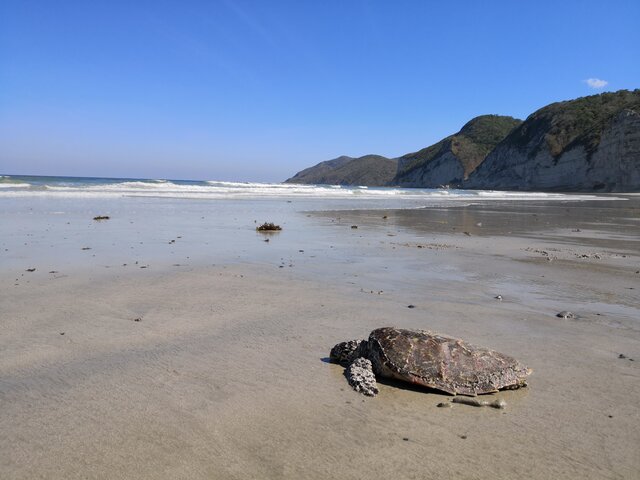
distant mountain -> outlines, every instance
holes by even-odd
[[[533,113],[499,143],[463,185],[464,188],[514,190],[601,191],[640,191],[640,90],[631,91],[623,90],[613,93],[605,93],[551,104]]]
[[[395,175],[397,168],[396,160],[377,155],[366,155],[358,158],[342,156],[335,159],[322,162],[314,166],[301,171],[291,178],[287,179],[284,183],[315,184],[352,185],[380,186],[387,185]]]
[[[492,149],[506,137],[513,129],[523,122],[510,116],[484,115],[473,119],[463,126],[459,132],[417,152],[404,155],[398,159],[398,171],[392,183],[399,186],[433,188],[446,184],[458,185],[464,181],[483,161]]]
[[[457,133],[419,151],[393,160],[373,154],[358,158],[342,157],[322,163],[302,171],[286,182],[293,183],[317,183],[351,185],[396,185],[410,187],[432,188],[447,185],[470,189],[627,192],[640,191],[640,89],[595,95],[551,104],[530,115],[524,122],[507,116],[485,115],[472,119]]]

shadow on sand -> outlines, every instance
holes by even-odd
[[[377,383],[393,387],[404,390],[422,393],[433,394],[444,397],[449,397],[454,396],[442,391],[430,388],[424,386],[387,378],[376,378]],[[339,365],[339,364],[332,362],[329,357],[323,357],[319,360],[324,363]],[[347,370],[345,367],[343,374],[347,379]]]

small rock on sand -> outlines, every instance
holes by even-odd
[[[575,318],[575,316],[572,312],[568,311],[562,311],[560,312],[555,315],[559,318],[567,319],[571,319]]]
[[[458,396],[451,400],[452,403],[456,403],[479,407],[488,406],[492,408],[500,409],[504,409],[506,406],[506,402],[501,399],[497,399],[491,402],[485,400],[481,400],[475,397],[466,397]]]

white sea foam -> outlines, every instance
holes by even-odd
[[[0,188],[26,188],[31,187],[31,184],[25,183],[0,183]]]
[[[275,184],[248,182],[238,182],[216,181],[175,183],[167,180],[130,180],[110,183],[106,181],[100,183],[80,182],[45,182],[37,187],[27,183],[0,183],[0,197],[43,197],[50,196],[64,198],[162,197],[167,198],[208,199],[257,198],[309,198],[360,199],[364,200],[389,199],[464,201],[485,200],[582,200],[611,199],[615,197],[602,197],[591,195],[527,192],[482,191],[434,189],[386,188],[356,186],[350,187],[331,185]]]

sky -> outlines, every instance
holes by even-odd
[[[342,155],[359,156],[370,153],[394,157],[426,147],[459,130],[469,119],[482,114],[510,115],[521,119],[549,103],[609,91],[640,88],[640,1],[419,1],[311,0],[129,1],[58,1],[0,0],[0,174],[19,174],[280,182],[303,168]]]

